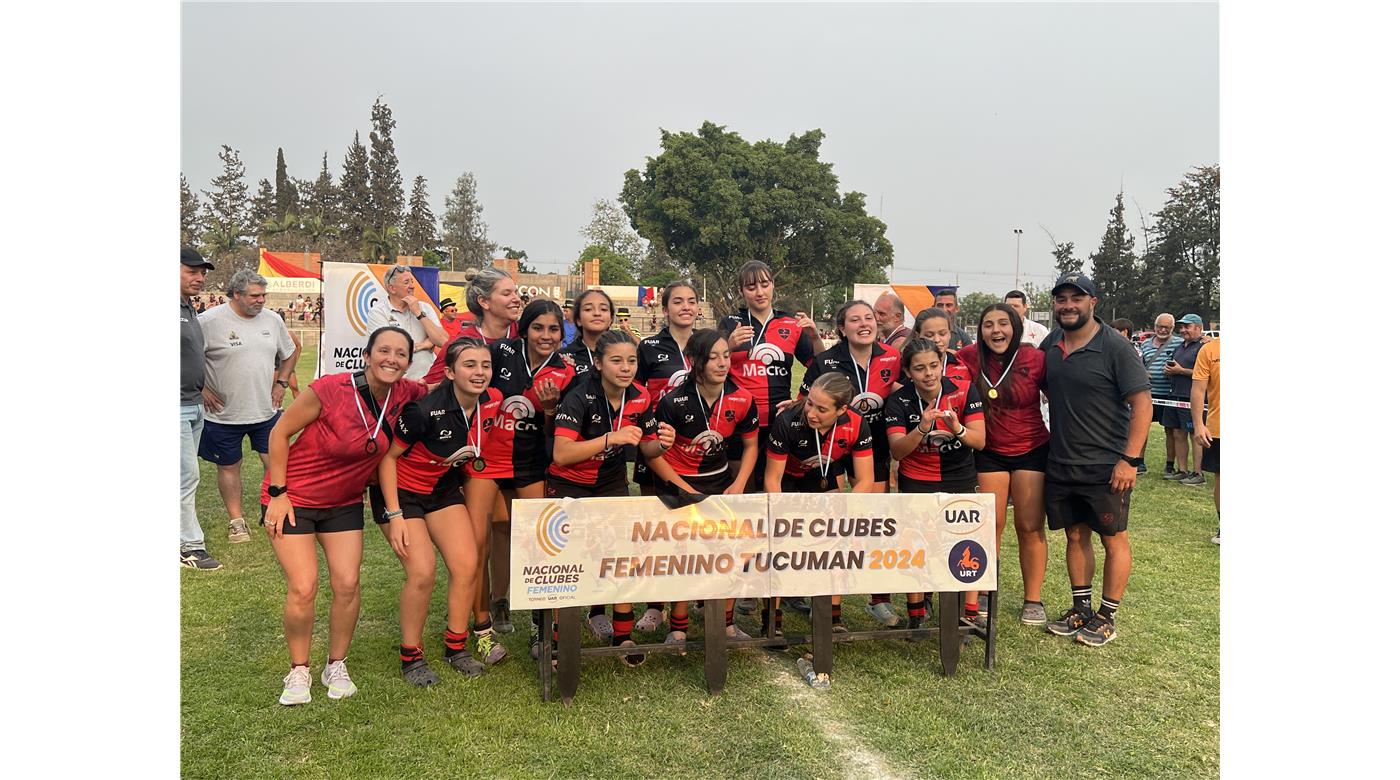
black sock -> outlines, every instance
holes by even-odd
[[[841,604],[832,604],[831,617],[832,624],[836,624],[841,622]]]
[[[411,647],[400,645],[400,653],[401,667],[406,667],[417,661],[423,660],[423,651],[421,647]]]
[[[492,620],[488,617],[484,622],[476,624],[473,630],[475,634],[482,635],[490,632],[494,628]]]
[[[1092,612],[1092,594],[1091,585],[1088,584],[1084,585],[1072,585],[1071,590],[1073,604],[1073,608],[1080,612],[1087,613]]]
[[[1113,622],[1115,618],[1116,612],[1120,606],[1120,602],[1105,597],[1101,597],[1101,605],[1097,613],[1107,620]]]
[[[663,611],[664,604],[660,602],[647,602],[647,609],[649,610],[654,609],[658,611]]]
[[[590,607],[589,614],[589,618],[605,614],[605,607],[602,605],[594,605]]]
[[[627,640],[631,640],[631,632],[634,624],[632,611],[629,604],[627,611],[622,611],[615,607],[612,616],[613,637],[612,644],[616,646]]]

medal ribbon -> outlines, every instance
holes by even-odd
[[[1015,360],[1019,352],[1019,345],[1017,345],[1017,351],[1012,353],[1012,357],[999,379],[994,383],[988,378],[985,372],[985,366],[979,372],[984,381],[990,385],[990,389],[989,397],[995,400],[996,396],[995,391],[1005,379],[1014,365]]]

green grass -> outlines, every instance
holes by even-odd
[[[797,682],[793,654],[746,651],[731,653],[728,686],[715,698],[704,691],[701,654],[653,657],[640,669],[627,670],[611,659],[585,659],[578,697],[571,707],[540,702],[528,653],[525,615],[516,613],[518,632],[504,638],[513,658],[482,677],[468,681],[442,664],[433,637],[446,605],[441,585],[430,609],[428,655],[444,681],[434,689],[411,689],[398,678],[396,612],[402,570],[377,529],[366,528],[362,613],[349,660],[360,693],[344,702],[330,702],[316,680],[311,705],[286,709],[275,704],[287,658],[281,632],[282,576],[260,527],[251,543],[229,546],[212,466],[203,463],[198,507],[212,553],[226,565],[218,572],[182,571],[182,774],[191,777],[352,777],[749,775],[834,777],[884,772],[907,776],[970,777],[1210,777],[1219,775],[1219,548],[1208,541],[1216,525],[1210,490],[1163,482],[1161,429],[1154,426],[1147,459],[1151,468],[1135,493],[1131,524],[1135,568],[1121,609],[1120,640],[1098,650],[1086,648],[1018,624],[1021,592],[1013,532],[1005,534],[997,669],[982,670],[979,642],[965,652],[955,678],[937,673],[936,643],[868,642],[836,648],[832,689],[818,693]],[[1052,534],[1046,608],[1057,613],[1068,605],[1063,535]],[[324,657],[329,595],[323,567],[312,660],[315,675]],[[245,511],[255,518],[258,474],[252,455],[245,462]],[[854,596],[844,614],[853,629],[874,628]],[[314,355],[306,354],[298,370],[304,385],[313,374]],[[803,632],[806,622],[791,614],[790,629]],[[857,769],[853,757],[878,763]]]

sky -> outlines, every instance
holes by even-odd
[[[381,95],[398,121],[393,135],[406,191],[417,174],[426,178],[435,214],[460,173],[474,172],[491,240],[526,251],[539,270],[562,272],[578,257],[593,201],[618,195],[625,172],[659,153],[659,129],[693,131],[708,119],[754,141],[822,129],[821,159],[832,164],[842,192],[865,192],[868,212],[884,220],[895,257],[890,279],[1001,294],[1016,284],[1018,227],[1020,280],[1047,286],[1054,278],[1051,239],[1074,242],[1082,259],[1097,247],[1120,187],[1141,248],[1140,209],[1150,223],[1170,187],[1194,166],[1220,162],[1219,13],[1217,4],[753,4],[457,5],[453,4],[185,4],[181,5],[181,170],[198,193],[220,172],[219,144],[240,149],[251,192],[259,178],[272,179],[279,145],[294,177],[314,179],[326,151],[335,177],[356,129],[367,146],[371,104]]]

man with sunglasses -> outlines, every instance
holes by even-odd
[[[366,333],[372,332],[382,326],[398,327],[409,334],[413,343],[413,354],[410,367],[405,376],[410,379],[421,379],[427,374],[435,359],[434,350],[447,342],[448,338],[432,306],[424,305],[416,296],[416,279],[407,265],[395,265],[384,275],[384,284],[387,294],[384,300],[376,302],[371,308],[366,319]]]

